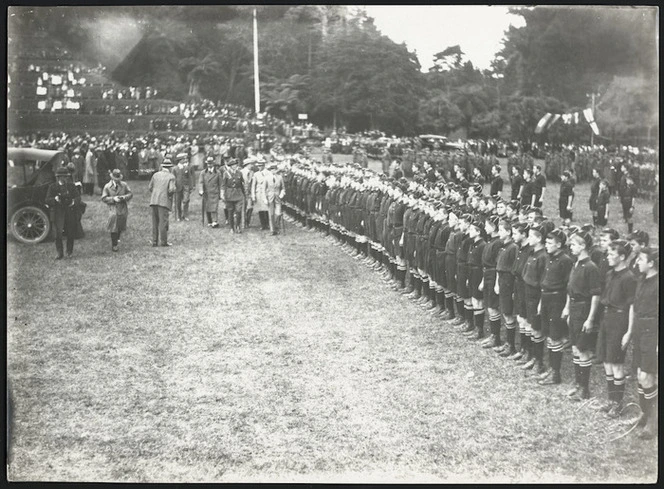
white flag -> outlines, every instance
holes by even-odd
[[[547,125],[550,119],[552,118],[553,114],[549,113],[546,113],[540,120],[537,125],[534,132],[537,134],[541,133],[546,125]]]

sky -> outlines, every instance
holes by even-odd
[[[443,50],[447,47],[459,44],[466,56],[478,69],[487,69],[496,52],[500,51],[503,34],[511,24],[518,28],[524,25],[522,17],[509,14],[507,6],[476,6],[472,5],[458,6],[390,6],[368,5],[366,9],[367,14],[375,19],[375,24],[381,32],[397,43],[405,42],[410,51],[416,51],[422,70],[426,72],[433,64],[433,55]]]

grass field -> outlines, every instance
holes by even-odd
[[[240,236],[200,226],[200,199],[193,198],[192,222],[171,222],[172,249],[151,248],[147,183],[129,182],[136,195],[130,205],[129,230],[122,238],[120,253],[110,252],[110,238],[104,230],[106,208],[97,198],[90,200],[83,222],[87,238],[76,243],[73,259],[56,262],[53,242],[31,247],[8,241],[8,371],[14,403],[13,446],[8,474],[11,480],[154,482],[272,481],[421,482],[429,481],[576,482],[655,482],[657,475],[657,441],[642,443],[632,434],[617,439],[630,425],[607,419],[589,406],[578,406],[563,398],[572,378],[569,352],[565,353],[564,385],[541,388],[508,361],[483,350],[384,285],[377,275],[325,240],[290,223],[285,235],[273,237],[254,227]],[[593,368],[593,394],[602,399],[606,396],[600,365]],[[652,223],[646,204],[640,204],[638,218]],[[628,403],[636,398],[633,378],[626,393]],[[632,404],[624,416],[631,420],[639,410]]]

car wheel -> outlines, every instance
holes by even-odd
[[[45,240],[50,232],[51,225],[48,215],[42,209],[32,206],[27,206],[17,210],[12,216],[10,222],[11,233],[18,241],[28,244],[36,244]]]

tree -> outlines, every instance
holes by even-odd
[[[187,71],[187,80],[189,84],[188,97],[200,100],[201,96],[200,86],[204,79],[210,77],[218,75],[221,71],[221,66],[212,53],[209,53],[202,58],[188,57],[179,61],[179,66]]]
[[[333,34],[322,48],[318,64],[312,73],[311,95],[314,115],[325,123],[342,121],[351,131],[377,127],[400,134],[415,133],[418,101],[423,91],[423,79],[416,56],[408,51],[404,45],[399,45],[379,33],[374,26],[366,22],[360,26],[351,26],[346,32]]]

